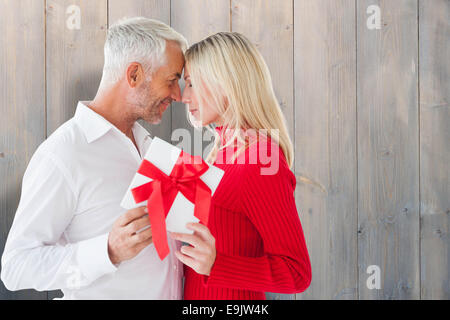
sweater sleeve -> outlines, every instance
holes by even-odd
[[[279,169],[275,174],[264,174],[265,166],[258,164],[248,165],[242,185],[242,210],[253,224],[262,238],[264,247],[264,255],[257,257],[231,256],[217,252],[215,262],[209,276],[204,278],[204,283],[208,286],[215,286],[258,291],[284,293],[299,293],[307,289],[311,281],[311,267],[306,245],[294,198],[295,183],[295,177],[288,167],[285,158],[281,155]]]

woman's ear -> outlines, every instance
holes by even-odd
[[[133,88],[137,87],[142,81],[143,79],[143,70],[141,64],[136,62],[133,62],[128,65],[128,67],[126,71],[126,75],[127,81],[130,87]]]

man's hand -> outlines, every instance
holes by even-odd
[[[112,229],[109,234],[108,241],[108,252],[110,259],[113,264],[117,264],[123,261],[133,258],[143,250],[147,246],[152,243],[152,229],[150,228],[144,230],[138,233],[136,232],[149,225],[149,220],[147,214],[147,207],[139,207],[128,211],[117,219],[114,223]]]
[[[180,251],[175,252],[176,257],[182,262],[197,272],[198,274],[209,275],[212,267],[215,261],[216,256],[215,239],[206,226],[198,223],[189,223],[186,225],[188,229],[194,230],[194,235],[170,232],[170,236],[174,239],[178,240],[191,244],[189,245],[183,245]]]

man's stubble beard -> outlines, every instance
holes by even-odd
[[[141,85],[141,86],[135,94],[133,98],[136,109],[138,115],[137,120],[141,119],[149,123],[154,124],[159,124],[162,119],[162,115],[160,111],[160,104],[165,99],[159,99],[150,86],[150,82]]]

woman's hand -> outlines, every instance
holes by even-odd
[[[190,244],[188,245],[183,245],[180,251],[175,252],[176,257],[183,263],[195,270],[198,274],[209,275],[216,258],[215,238],[212,235],[207,227],[199,223],[189,223],[185,226],[189,229],[194,230],[194,234],[190,235],[191,234],[177,233],[171,232],[170,236],[174,239]]]

